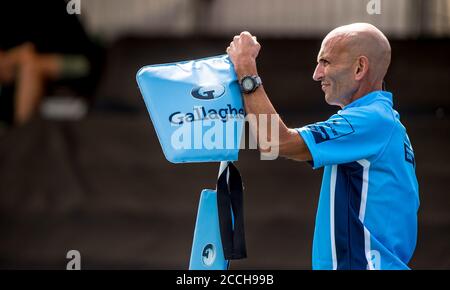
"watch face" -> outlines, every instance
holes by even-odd
[[[244,78],[242,81],[242,88],[243,86],[244,90],[249,91],[253,89],[254,85],[253,80],[250,78]]]

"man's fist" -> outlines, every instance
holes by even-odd
[[[249,32],[245,31],[238,35],[234,36],[233,40],[227,48],[227,52],[230,58],[234,65],[235,69],[238,74],[242,73],[245,74],[256,74],[256,59],[261,48],[261,45],[257,41],[256,37],[251,35]]]

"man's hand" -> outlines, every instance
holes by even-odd
[[[261,45],[257,41],[256,37],[251,35],[249,32],[245,31],[238,35],[234,36],[233,40],[230,45],[226,50],[235,68],[235,70],[239,77],[249,74],[256,74],[256,59],[261,48]]]

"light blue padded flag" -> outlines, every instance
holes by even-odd
[[[205,189],[201,192],[196,222],[196,226],[194,232],[194,239],[191,252],[191,257],[189,267],[190,270],[227,270],[229,262],[225,259],[222,244],[219,223],[217,204],[217,193],[215,190]]]
[[[243,200],[243,188],[242,179],[238,170],[232,162],[222,162],[216,190],[205,189],[201,193],[196,222],[189,266],[190,270],[228,270],[230,260],[247,258],[244,225]]]
[[[194,162],[237,161],[245,114],[240,89],[233,66],[227,55],[221,55],[215,57],[172,63],[146,66],[140,69],[137,74],[137,82],[148,110],[166,159],[173,163]]]

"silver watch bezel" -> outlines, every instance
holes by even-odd
[[[240,85],[241,91],[246,94],[247,94],[254,92],[260,85],[261,87],[262,82],[260,77],[256,75],[247,75],[243,77],[242,77],[239,83]],[[251,89],[246,89],[243,84],[245,83],[243,82],[247,80],[249,79],[251,80],[253,85],[252,85]]]

